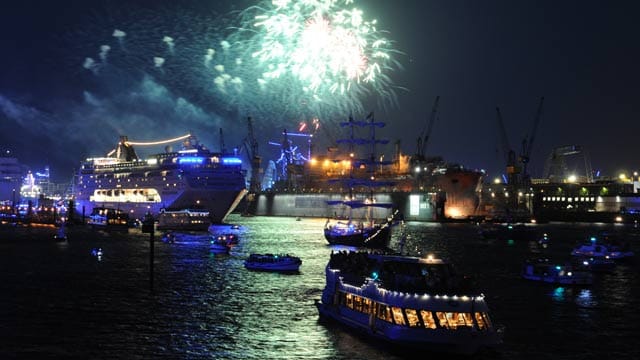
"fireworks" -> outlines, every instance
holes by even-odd
[[[240,18],[242,26],[229,36],[228,41],[234,45],[225,50],[234,54],[233,56],[243,60],[239,78],[245,85],[235,93],[228,96],[242,96],[248,91],[255,95],[254,99],[270,94],[278,95],[289,104],[296,104],[315,115],[340,114],[364,112],[362,101],[368,95],[384,97],[383,102],[394,103],[393,87],[389,78],[384,72],[393,70],[396,64],[392,56],[391,42],[377,30],[376,20],[366,20],[362,11],[353,6],[353,0],[305,0],[299,1],[275,0],[261,3],[242,12]]]
[[[110,38],[118,44],[102,45],[99,55],[85,54],[84,68],[97,74],[117,69],[130,73],[149,73],[169,89],[197,104],[230,111],[278,124],[294,120],[319,118],[328,119],[338,117],[342,119],[350,113],[361,114],[372,109],[364,109],[363,103],[368,97],[375,98],[381,104],[395,104],[394,87],[388,75],[398,67],[392,44],[377,27],[377,21],[368,19],[352,0],[275,0],[262,2],[234,15],[216,16],[175,11],[159,12],[129,12],[124,19],[110,19],[117,27],[109,29]]]

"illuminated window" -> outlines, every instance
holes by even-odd
[[[405,322],[404,317],[402,311],[402,309],[398,307],[392,307],[393,318],[395,323],[398,325],[405,325]]]
[[[440,327],[447,329],[449,329],[449,325],[447,320],[446,313],[442,312],[436,312],[436,316],[438,320]]]
[[[349,308],[353,308],[353,296],[351,294],[347,294],[346,297],[346,306]]]
[[[465,320],[465,318],[464,313],[450,312],[448,313],[447,314],[447,319],[452,329],[455,329],[459,327],[472,326],[472,323],[467,324]]]
[[[357,311],[361,311],[362,305],[362,298],[358,296],[353,296],[353,309]]]
[[[484,313],[474,313],[475,315],[475,319],[479,329],[482,330],[486,329],[490,326],[490,322],[487,315]]]
[[[473,318],[471,313],[462,313],[461,315],[463,316],[466,326],[471,327],[473,327]]]
[[[372,312],[372,303],[371,299],[366,298],[362,298],[362,300],[361,311],[368,314]]]
[[[435,329],[436,327],[436,321],[433,317],[433,314],[429,311],[424,310],[420,310],[420,316],[422,317],[422,321],[427,329]]]
[[[391,308],[389,306],[382,304],[378,304],[378,306],[377,317],[385,321],[389,322],[393,321],[392,320]]]
[[[408,324],[411,327],[417,327],[421,326],[419,317],[418,316],[417,311],[413,309],[405,309],[405,313],[407,318]]]

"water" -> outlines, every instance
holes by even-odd
[[[154,291],[149,290],[149,236],[132,230],[126,235],[108,235],[69,228],[69,243],[56,243],[42,233],[48,230],[0,230],[0,358],[150,359],[154,358],[210,359],[400,359],[402,355],[353,335],[339,327],[319,323],[314,300],[319,299],[324,285],[324,268],[332,250],[321,235],[325,219],[305,219],[262,217],[247,218],[233,215],[228,221],[242,225],[239,230],[220,229],[239,232],[240,242],[228,255],[210,254],[207,236],[195,235],[181,238],[174,243],[164,243],[156,236]],[[505,344],[499,356],[506,359],[590,359],[603,358],[638,359],[640,354],[635,342],[640,325],[640,283],[637,259],[618,265],[613,272],[597,274],[593,286],[580,288],[562,287],[523,280],[518,276],[524,259],[533,254],[567,260],[572,246],[592,231],[604,229],[605,225],[538,225],[539,229],[550,233],[551,243],[545,250],[535,242],[482,240],[473,224],[411,223],[406,224],[407,239],[404,251],[410,255],[436,254],[452,260],[462,272],[473,275],[486,296],[494,322],[505,326]],[[252,252],[290,253],[303,259],[299,275],[247,271],[242,262]],[[633,251],[638,254],[640,237],[633,231],[620,228],[631,242]],[[102,258],[91,255],[94,248],[102,248]],[[391,245],[398,246],[397,231]]]

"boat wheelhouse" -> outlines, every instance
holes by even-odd
[[[375,254],[366,252],[352,252],[343,251],[332,254],[326,269],[326,284],[320,300],[316,302],[320,317],[336,321],[374,340],[381,340],[404,349],[461,354],[472,354],[488,349],[494,349],[502,343],[501,336],[492,323],[484,295],[473,290],[464,277],[457,275],[452,265],[440,259]]]

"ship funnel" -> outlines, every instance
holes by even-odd
[[[139,159],[132,145],[129,144],[127,136],[120,136],[120,140],[117,147],[116,152],[116,158],[127,161],[133,161]]]

